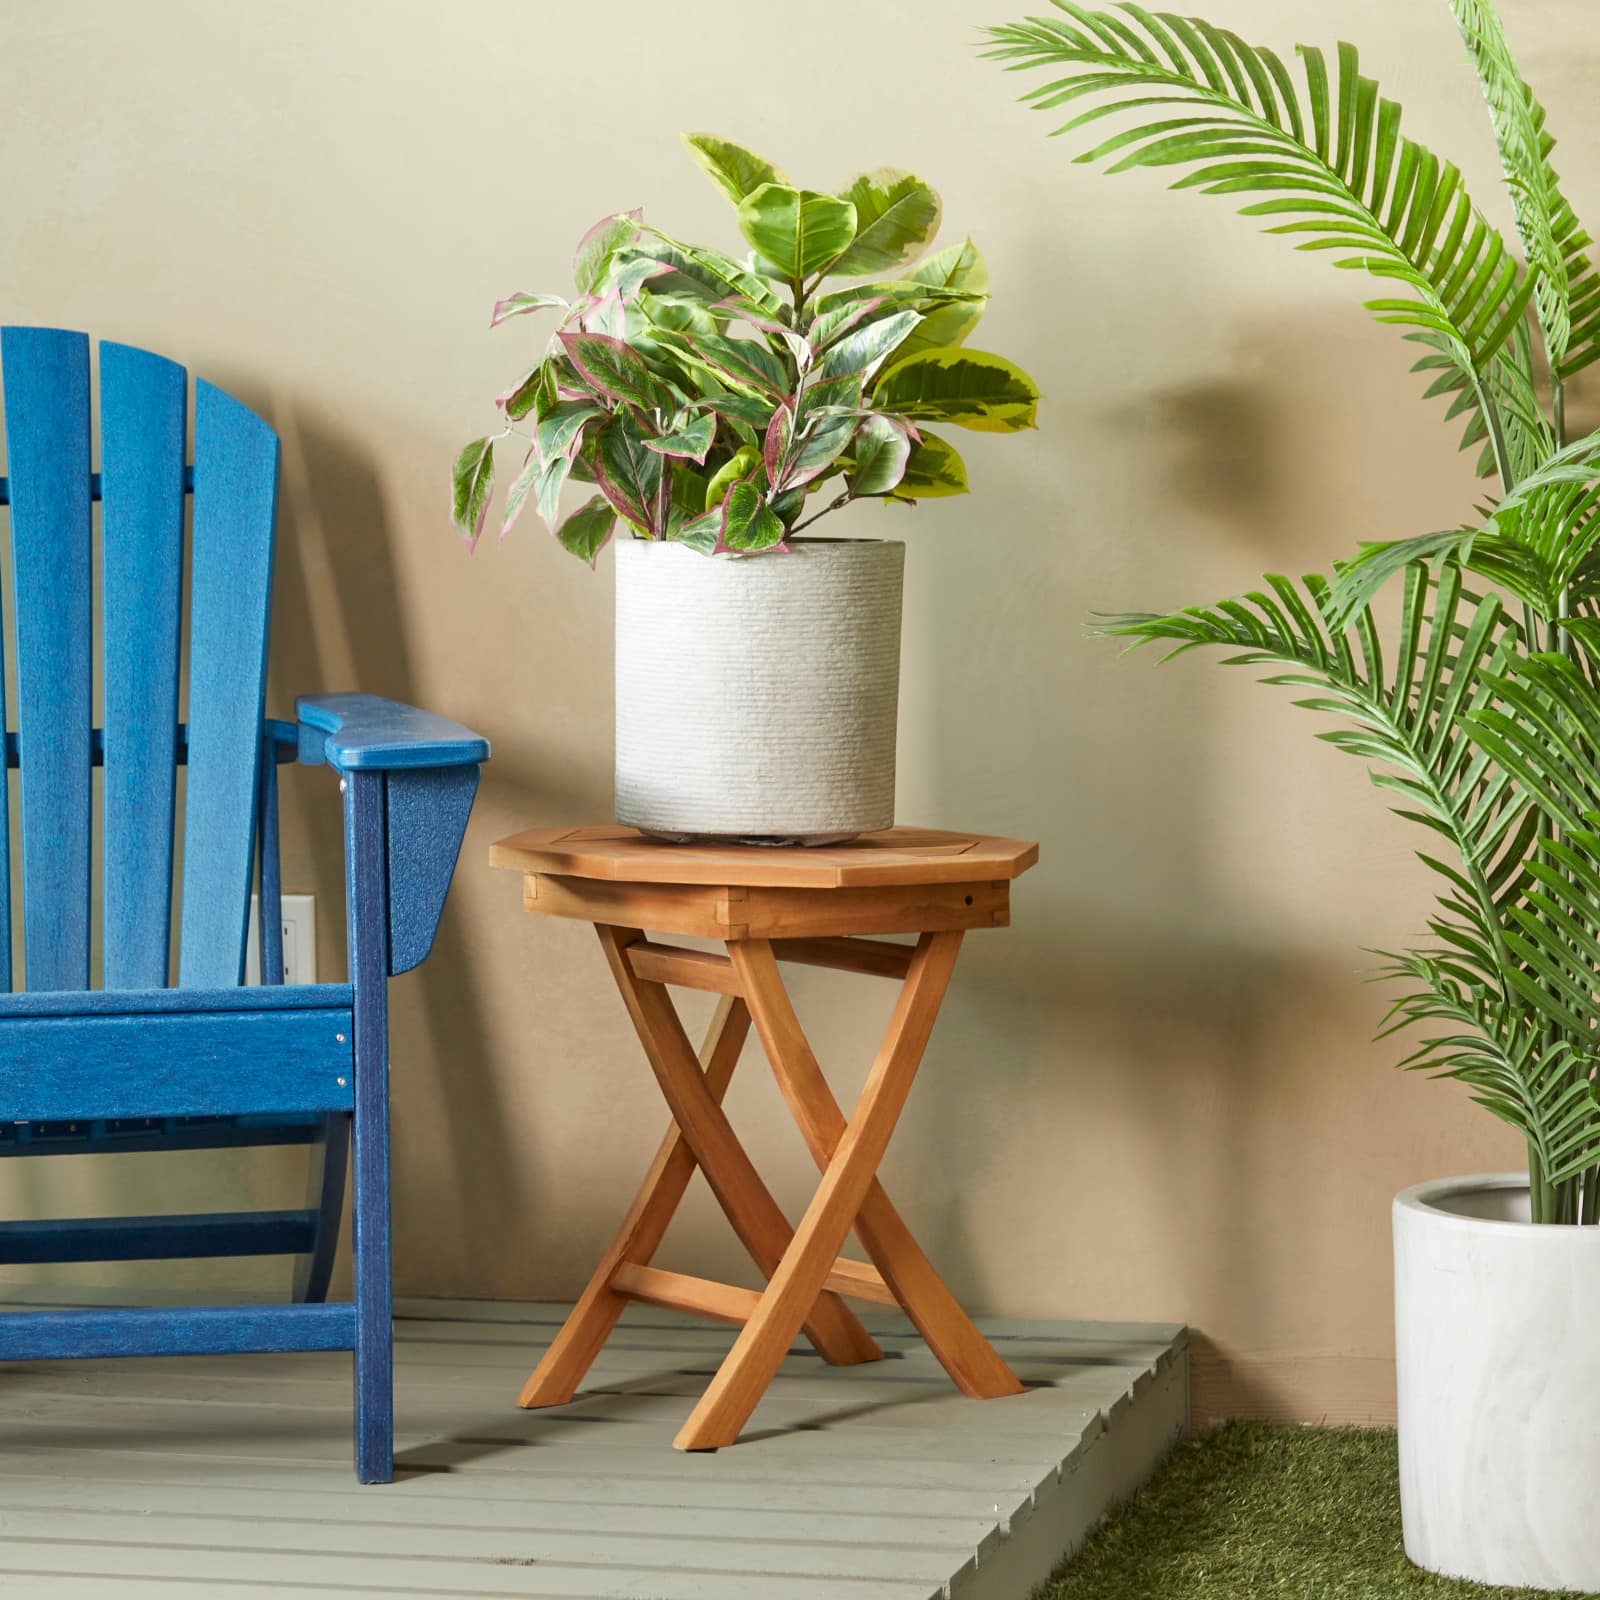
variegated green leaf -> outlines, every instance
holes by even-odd
[[[733,484],[723,503],[721,527],[715,550],[748,553],[769,549],[782,542],[785,532],[783,524],[767,503],[763,494],[754,482],[746,480]]]
[[[913,444],[900,480],[891,492],[891,498],[907,500],[953,496],[968,492],[965,465],[957,451],[942,438],[924,429],[920,433],[920,440]]]
[[[547,463],[570,454],[584,425],[592,419],[605,415],[602,407],[587,401],[560,401],[547,412],[541,412],[535,435],[537,450],[542,461]]]
[[[596,293],[606,276],[615,255],[638,238],[643,211],[637,209],[629,212],[614,214],[601,219],[584,236],[576,250],[573,267],[574,283],[582,295],[591,295]]]
[[[650,227],[630,249],[634,253],[666,264],[672,271],[652,281],[652,291],[668,295],[687,295],[715,306],[732,296],[742,297],[772,316],[782,312],[784,303],[767,283],[726,255],[709,248],[682,244]]]
[[[669,525],[667,539],[685,544],[706,556],[715,553],[723,522],[723,512],[720,505],[714,509],[692,518],[685,517],[676,519]]]
[[[894,270],[918,256],[938,230],[941,214],[940,198],[927,184],[910,173],[889,167],[857,174],[839,194],[853,206],[856,213],[856,231],[847,249],[833,263],[829,271],[843,276],[857,276]]]
[[[962,345],[981,320],[987,300],[989,280],[987,266],[971,239],[918,262],[907,274],[910,279],[941,291],[962,294],[971,298],[951,299],[928,309],[920,326],[912,332],[902,349],[902,356]]]
[[[912,442],[906,429],[884,415],[868,417],[857,430],[853,446],[853,467],[846,475],[846,482],[852,497],[881,496],[893,492],[902,482],[912,451]]]
[[[747,195],[738,208],[739,229],[748,242],[790,281],[807,279],[827,267],[851,243],[856,227],[856,210],[850,202],[809,190],[798,190],[782,184],[766,183]]]
[[[818,372],[825,379],[857,375],[865,382],[870,380],[889,356],[897,351],[921,319],[918,311],[907,310],[869,321],[845,334],[830,346],[822,358]]]
[[[545,463],[539,475],[535,489],[535,502],[538,515],[553,532],[557,530],[560,494],[571,474],[574,461],[569,456],[559,455]]]
[[[566,550],[586,561],[592,569],[600,552],[610,540],[615,526],[615,516],[611,506],[604,497],[596,496],[568,516],[556,531],[556,538]]]
[[[472,546],[481,534],[493,488],[494,470],[493,440],[485,437],[470,442],[460,452],[454,463],[452,481],[452,514],[456,529]]]
[[[495,303],[492,311],[490,327],[494,327],[511,318],[543,309],[567,308],[568,303],[562,296],[518,292]]]
[[[713,476],[707,488],[705,504],[707,511],[720,506],[728,489],[735,483],[762,469],[762,451],[753,444],[741,447]]]
[[[963,349],[943,349],[919,353],[896,363],[881,375],[872,394],[876,406],[919,420],[942,421],[977,431],[1010,432],[1035,427],[1039,391],[1031,378],[1016,364],[994,354]]]
[[[623,340],[603,334],[564,332],[558,335],[569,359],[581,377],[600,394],[612,400],[648,411],[660,403],[660,392],[646,364]]]
[[[780,170],[768,161],[736,143],[705,133],[686,133],[681,137],[693,158],[721,192],[736,205],[761,185],[768,183],[786,184],[788,180]]]
[[[645,439],[646,448],[664,455],[684,458],[703,465],[714,438],[716,430],[716,417],[710,412],[702,412],[685,419],[671,431],[658,437]]]
[[[519,420],[536,411],[543,412],[556,403],[554,364],[545,359],[523,374],[511,388],[497,397],[496,403],[504,409],[511,420]]]
[[[660,508],[658,504],[664,467],[663,458],[647,447],[647,436],[628,412],[620,411],[586,437],[585,459],[602,493],[623,519],[647,535],[657,533]],[[588,447],[587,438],[593,437],[593,448]]]
[[[543,468],[536,451],[530,451],[520,472],[507,491],[501,527],[502,538],[511,530],[521,512],[530,492],[536,486]]]

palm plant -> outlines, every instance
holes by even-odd
[[[1464,1081],[1480,1103],[1526,1136],[1535,1222],[1600,1222],[1600,471],[1600,432],[1568,439],[1566,386],[1600,357],[1600,279],[1553,167],[1544,109],[1520,75],[1491,0],[1449,0],[1487,103],[1512,203],[1522,260],[1471,202],[1457,168],[1401,133],[1401,109],[1361,72],[1355,47],[1297,47],[1298,67],[1214,24],[1125,4],[1103,11],[1053,0],[1059,14],[991,29],[987,53],[1012,68],[1047,72],[1023,98],[1040,111],[1071,110],[1055,133],[1096,132],[1079,161],[1177,170],[1176,187],[1237,198],[1245,215],[1382,282],[1368,309],[1420,347],[1416,364],[1494,483],[1487,508],[1469,525],[1365,545],[1326,577],[1267,576],[1260,590],[1212,605],[1100,618],[1098,631],[1143,643],[1223,647],[1229,663],[1268,668],[1264,680],[1303,692],[1298,704],[1343,720],[1321,736],[1364,761],[1398,813],[1446,841],[1418,853],[1440,882],[1427,945],[1386,956],[1381,975],[1404,983],[1382,1031],[1421,1024],[1429,1031],[1402,1064]],[[1371,605],[1391,581],[1402,587],[1398,628],[1382,637]]]

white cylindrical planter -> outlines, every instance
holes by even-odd
[[[895,758],[904,545],[893,540],[797,540],[788,553],[711,558],[677,543],[626,539],[616,541],[616,817],[620,821],[660,835],[825,840],[888,827],[894,822]]]
[[[1423,1569],[1491,1584],[1600,1592],[1600,1228],[1531,1224],[1527,1177],[1512,1174],[1441,1180],[1406,1190],[1393,1203],[1401,1488],[1406,1552]]]

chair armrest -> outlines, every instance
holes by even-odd
[[[386,699],[357,692],[300,697],[297,702],[299,761],[307,765],[326,764],[342,774],[346,823],[346,863],[352,907],[350,926],[352,974],[359,969],[357,944],[367,940],[386,952],[388,975],[398,975],[420,964],[431,947],[452,878],[479,781],[479,765],[489,758],[489,742],[456,722]]]
[[[394,701],[363,693],[338,693],[301,697],[296,701],[300,730],[300,761],[311,765],[324,762],[339,771],[375,770],[390,771],[473,765],[489,759],[489,741],[456,722]]]

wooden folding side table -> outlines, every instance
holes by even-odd
[[[976,1398],[1015,1394],[1022,1387],[942,1283],[875,1176],[927,1044],[965,930],[1008,925],[1010,882],[1038,859],[1035,843],[903,827],[864,836],[847,845],[815,848],[670,844],[612,826],[532,829],[492,846],[491,864],[523,872],[526,910],[592,922],[674,1121],[617,1235],[575,1308],[520,1394],[524,1408],[569,1401],[630,1299],[741,1324],[736,1342],[675,1440],[680,1449],[712,1449],[734,1443],[801,1328],[827,1362],[853,1365],[883,1354],[841,1296],[901,1306],[961,1391]],[[779,972],[785,960],[901,979],[899,998],[854,1113],[846,1120],[805,1038]],[[790,1109],[823,1176],[799,1226],[792,1230],[720,1108],[752,1020]],[[762,1293],[654,1268],[650,1263],[697,1165],[769,1284]],[[698,1057],[667,992],[670,984],[724,996]],[[722,940],[726,955],[657,942],[646,931]],[[840,1256],[853,1227],[871,1263]],[[878,937],[911,934],[915,944]]]

